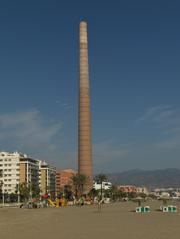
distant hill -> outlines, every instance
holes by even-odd
[[[171,168],[173,169],[152,170],[140,170],[138,169],[127,171],[120,173],[112,173],[108,175],[109,180],[114,184],[122,185],[125,184],[140,186],[145,186],[149,188],[164,187],[180,187],[180,169],[175,169]]]

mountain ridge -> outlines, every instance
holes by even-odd
[[[166,169],[147,170],[139,169],[134,169],[118,173],[110,173],[109,172],[108,177],[111,182],[116,185],[122,185],[126,184],[127,185],[144,186],[149,188],[164,187],[180,187],[180,169],[176,168],[168,168]]]

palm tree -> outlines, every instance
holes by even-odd
[[[71,185],[65,185],[64,188],[63,193],[64,191],[64,196],[66,200],[72,200],[73,196],[72,187]]]
[[[75,197],[77,197],[78,193],[78,176],[77,175],[73,175],[71,179],[72,179],[72,182],[75,189]]]
[[[74,175],[72,178],[73,185],[75,186],[75,193],[76,197],[77,197],[78,193],[81,197],[84,191],[84,185],[86,184],[87,180],[87,176],[82,174],[76,174],[78,175]]]
[[[93,198],[93,202],[94,202],[94,198],[98,196],[98,190],[97,190],[94,188],[92,188],[89,193],[88,195],[89,195],[92,200]]]
[[[79,179],[80,190],[81,196],[83,194],[84,190],[84,185],[86,184],[87,180],[87,176],[82,174],[80,174],[78,175]]]
[[[32,196],[34,198],[39,198],[40,193],[40,189],[39,186],[35,185],[33,185],[31,186]]]
[[[107,179],[107,175],[103,174],[100,174],[95,177],[95,181],[100,184],[101,184],[101,191],[99,192],[101,192],[100,196],[100,200],[102,200],[103,190],[103,182],[107,181],[108,177]]]
[[[20,196],[22,197],[24,201],[28,200],[30,196],[30,187],[26,185],[28,184],[25,183],[21,183],[18,185],[16,185],[16,192],[20,191],[19,192]]]

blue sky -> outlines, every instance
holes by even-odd
[[[10,151],[19,150],[39,159],[45,159],[59,168],[77,167],[77,112],[78,68],[78,26],[81,19],[88,21],[91,95],[91,103],[93,127],[93,155],[95,172],[116,172],[136,168],[151,169],[173,167],[180,168],[180,105],[179,101],[180,75],[180,34],[179,30],[180,22],[180,1],[143,1],[137,0],[96,2],[92,1],[67,1],[45,0],[19,1],[9,0],[0,2],[0,77],[1,88],[0,101],[0,149]]]

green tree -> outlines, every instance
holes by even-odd
[[[75,188],[75,193],[76,197],[79,196],[81,196],[83,194],[84,190],[84,186],[87,182],[87,176],[82,174],[76,174],[78,175],[74,175],[72,178],[72,181]]]
[[[11,193],[9,196],[9,201],[12,203],[17,202],[17,194],[15,193]]]
[[[63,192],[64,190],[64,196],[66,200],[72,200],[73,196],[72,187],[71,185],[65,185],[64,188]]]
[[[39,198],[40,194],[40,190],[39,186],[35,185],[33,185],[31,186],[32,198]]]
[[[98,190],[97,190],[94,188],[92,188],[89,193],[88,195],[91,196],[89,197],[93,199],[94,202],[94,199],[94,198],[98,196]]]
[[[78,195],[78,188],[79,184],[78,183],[78,179],[77,175],[73,175],[71,179],[72,179],[73,187],[74,185],[75,197],[79,196]]]
[[[30,186],[29,186],[25,183],[21,183],[17,185],[16,186],[16,193],[19,191],[20,196],[23,201],[27,201],[29,199],[30,195],[30,190],[31,192]]]
[[[143,199],[147,198],[147,195],[144,193],[139,193],[138,196],[143,198]]]
[[[122,199],[127,198],[127,192],[125,192],[121,190],[119,190],[119,198]]]
[[[100,200],[102,200],[103,190],[103,182],[107,181],[108,178],[107,175],[103,174],[100,174],[95,177],[95,181],[101,185],[100,194]]]
[[[131,199],[133,199],[137,197],[137,193],[135,192],[129,192],[128,194],[128,198]]]
[[[82,174],[80,174],[78,175],[79,179],[80,193],[82,195],[84,191],[84,187],[87,182],[87,176]]]
[[[122,193],[117,187],[113,185],[111,188],[111,189],[105,191],[105,197],[107,197],[111,198],[112,201],[116,201],[122,198],[123,198],[124,194],[123,196]]]

